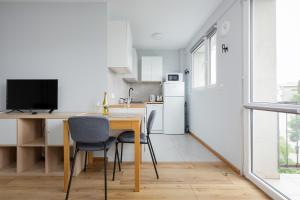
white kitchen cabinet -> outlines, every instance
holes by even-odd
[[[126,74],[132,72],[132,36],[130,27],[129,22],[125,21],[111,21],[109,22],[108,23],[108,36],[107,34],[108,42],[108,47],[107,45],[108,53],[107,57],[108,56],[107,60],[109,68],[116,73]]]
[[[141,81],[145,81],[149,82],[152,81],[152,72],[151,72],[152,70],[151,57],[142,57],[141,64]]]
[[[146,109],[147,118],[147,122],[150,115],[151,111],[155,110],[156,112],[156,114],[154,120],[152,129],[152,133],[163,133],[163,104],[147,104]]]
[[[151,77],[152,81],[159,82],[161,82],[163,78],[162,72],[163,70],[163,61],[162,57],[155,57],[151,59]]]
[[[47,142],[49,146],[62,146],[63,144],[63,135],[64,137],[63,128],[63,120],[61,119],[47,119],[46,122],[46,128]],[[70,144],[73,144],[73,142],[71,138],[70,140]]]
[[[141,77],[141,81],[146,82],[161,82],[163,77],[163,58],[160,56],[143,56],[142,58],[141,65],[142,63],[141,72],[142,70]]]
[[[128,74],[126,74],[124,75],[124,79],[126,82],[133,83],[138,81],[138,61],[137,52],[135,48],[132,48],[132,72]]]
[[[0,122],[0,145],[17,145],[17,123],[15,119],[1,119]]]

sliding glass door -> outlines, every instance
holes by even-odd
[[[248,109],[248,134],[245,141],[248,143],[247,147],[246,164],[248,164],[248,177],[255,183],[276,199],[300,199],[300,95],[300,53],[299,49],[300,43],[300,28],[299,24],[300,16],[300,0],[252,0],[250,13],[251,17],[251,59],[250,103],[246,106]]]

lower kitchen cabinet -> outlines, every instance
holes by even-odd
[[[154,110],[156,111],[156,115],[154,119],[152,130],[152,133],[163,133],[163,104],[147,104],[146,109],[146,119],[148,120],[149,117],[152,110]]]

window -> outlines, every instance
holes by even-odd
[[[206,56],[206,50],[204,42],[202,42],[198,48],[193,52],[193,88],[204,87],[206,84],[206,68],[205,64]]]
[[[191,50],[192,54],[192,61],[193,65],[192,69],[193,79],[193,85],[192,83],[193,88],[203,88],[208,87],[214,85],[216,85],[217,81],[217,30],[215,25],[213,28],[211,28],[207,35],[200,40]]]
[[[278,102],[294,104],[300,104],[300,93],[298,90],[298,84],[300,80],[300,61],[299,57],[300,29],[298,23],[300,15],[299,11],[300,5],[300,1],[290,0],[271,0],[265,1],[253,0],[253,34],[252,38],[253,44],[253,50],[252,54],[253,60],[253,66],[252,70],[253,75],[252,79],[253,83],[252,90],[254,102]]]
[[[300,29],[298,25],[300,16],[299,10],[300,6],[300,1],[294,0],[252,0],[251,3],[251,72],[251,85],[250,100],[251,110],[247,116],[249,118],[248,131],[250,137],[246,136],[247,140],[246,146],[251,147],[249,152],[246,151],[246,166],[250,166],[246,173],[251,180],[268,193],[275,199],[298,199],[298,188],[293,187],[300,179],[300,116],[297,111],[300,104],[300,90],[298,89],[300,85],[300,64],[298,47],[300,43]]]

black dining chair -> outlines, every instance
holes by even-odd
[[[72,117],[68,119],[70,133],[75,145],[75,150],[72,164],[70,177],[67,192],[65,199],[66,200],[68,199],[71,186],[75,163],[76,163],[76,158],[79,151],[83,151],[86,152],[85,156],[85,162],[84,171],[86,169],[87,152],[104,151],[104,173],[105,195],[105,200],[107,200],[107,152],[116,141],[117,141],[115,137],[110,137],[109,132],[110,128],[108,119],[104,117],[86,116],[75,116],[77,117]],[[117,153],[118,160],[119,160],[118,151]]]
[[[157,161],[156,158],[152,144],[150,137],[151,132],[156,112],[154,109],[150,114],[147,123],[147,134],[141,134],[140,139],[140,144],[145,144],[148,146],[150,153],[152,161],[155,171],[157,179],[159,179],[159,177],[156,165],[157,165]],[[119,162],[118,149],[118,144],[121,143],[121,162],[122,164],[123,148],[123,144],[127,143],[132,144],[134,143],[134,131],[127,131],[123,132],[118,136],[116,144],[116,148],[114,161],[113,176],[113,182],[115,178],[115,170],[116,164],[116,160],[117,158]]]

